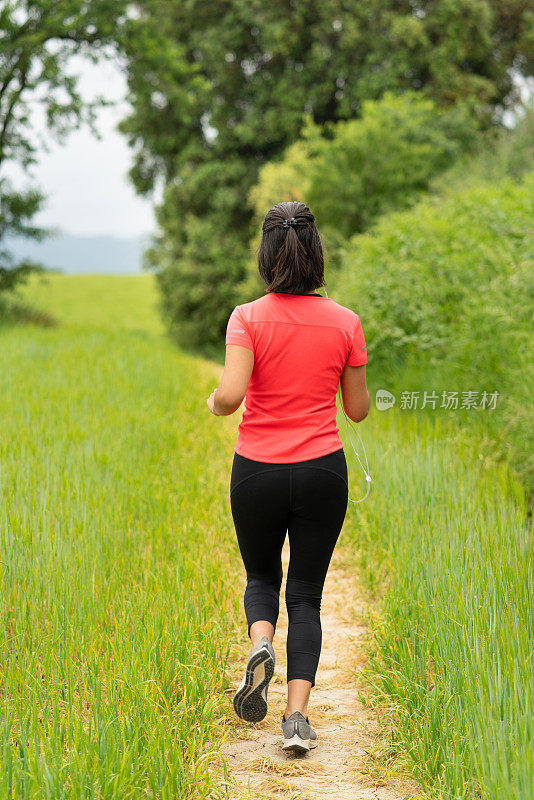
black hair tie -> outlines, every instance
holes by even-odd
[[[285,219],[283,222],[283,228],[288,229],[289,227],[293,227],[296,228],[298,223],[298,222],[295,217],[293,217],[289,219]]]

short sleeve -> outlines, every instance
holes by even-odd
[[[367,363],[367,353],[366,344],[359,315],[356,315],[355,327],[353,329],[351,345],[346,363],[346,365],[353,366],[360,366]]]
[[[254,351],[253,339],[242,308],[238,305],[234,309],[228,321],[227,327],[225,345],[234,344],[246,347]]]

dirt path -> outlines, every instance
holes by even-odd
[[[334,800],[401,800],[418,797],[415,784],[390,770],[378,767],[376,756],[386,748],[386,738],[372,709],[365,704],[359,690],[357,671],[362,658],[361,645],[366,635],[365,618],[366,605],[361,596],[356,578],[343,565],[340,550],[334,552],[325,584],[321,611],[323,640],[320,662],[308,709],[310,721],[318,735],[318,746],[302,756],[281,750],[282,737],[280,721],[285,707],[286,691],[286,658],[287,614],[284,595],[289,555],[289,541],[287,536],[282,555],[284,574],[280,598],[280,614],[274,640],[276,668],[268,690],[268,714],[261,723],[245,723],[234,714],[221,751],[228,764],[231,782],[235,782],[231,795],[232,800],[253,799],[321,800],[330,797]],[[240,681],[251,646],[246,634],[237,642],[228,677],[232,687],[228,694],[229,705]]]

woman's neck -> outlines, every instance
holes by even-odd
[[[315,291],[311,292],[304,293],[292,292],[280,290],[281,291],[275,292],[272,293],[282,293],[294,295],[305,296],[318,296],[322,297],[323,295]]]

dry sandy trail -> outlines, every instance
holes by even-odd
[[[280,612],[273,644],[276,655],[275,672],[268,689],[268,714],[260,723],[245,723],[234,714],[232,703],[233,695],[243,675],[246,662],[252,645],[246,634],[246,623],[242,601],[246,583],[245,570],[241,568],[235,590],[239,595],[242,612],[241,620],[236,620],[236,634],[233,638],[227,673],[228,685],[228,712],[220,751],[227,765],[229,781],[225,779],[221,763],[217,760],[208,768],[220,776],[220,783],[230,783],[232,800],[327,800],[421,800],[422,796],[414,782],[386,759],[377,758],[387,752],[387,732],[373,708],[365,702],[365,692],[357,674],[364,661],[363,644],[367,637],[366,614],[368,607],[357,577],[343,559],[343,530],[332,558],[324,587],[321,611],[323,637],[320,661],[308,708],[308,717],[318,736],[318,747],[303,755],[283,752],[281,721],[286,702],[286,657],[287,613],[284,597],[289,556],[289,541],[287,534],[282,553],[283,579],[280,595]],[[235,437],[242,414],[241,409],[233,417],[225,418],[223,422],[231,428],[234,417]],[[223,370],[215,363],[215,374],[219,380]]]

